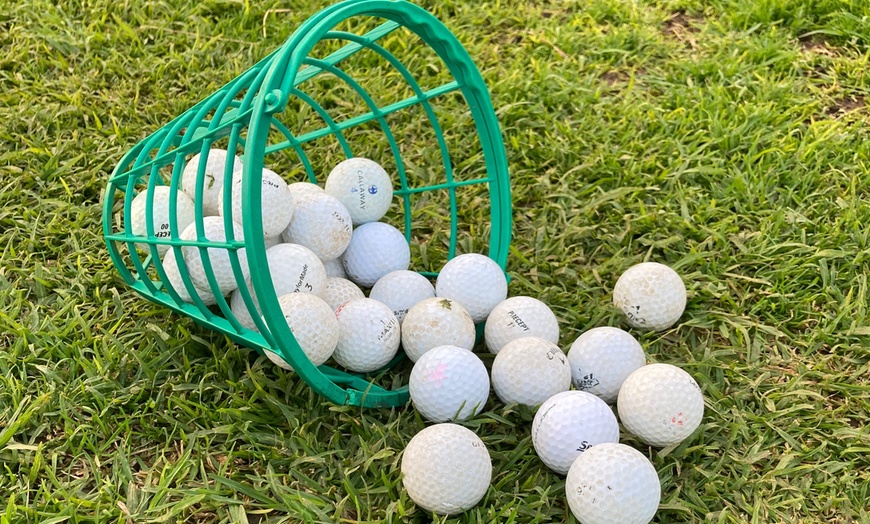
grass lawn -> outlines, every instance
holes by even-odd
[[[678,364],[700,382],[707,410],[699,433],[673,450],[656,451],[622,435],[654,462],[664,488],[656,522],[870,523],[870,390],[868,284],[870,265],[870,132],[866,99],[870,91],[870,4],[857,0],[565,0],[557,2],[448,0],[420,2],[458,35],[484,75],[501,123],[512,175],[514,235],[509,262],[510,294],[538,296],[559,316],[564,350],[584,329],[623,322],[609,302],[613,285],[626,268],[645,259],[667,263],[682,273],[690,298],[682,323],[663,333],[636,332],[651,361]],[[399,464],[403,447],[425,424],[413,409],[363,410],[324,403],[294,376],[222,336],[142,299],[121,282],[102,240],[100,203],[110,172],[130,147],[276,49],[298,25],[327,2],[260,0],[0,0],[0,522],[425,522],[434,517],[415,507],[400,485]],[[530,411],[503,406],[493,396],[484,413],[467,423],[487,444],[493,459],[493,485],[479,506],[454,519],[463,522],[573,522],[564,497],[564,479],[548,471],[531,449]],[[464,237],[460,250],[485,250],[485,226]],[[437,254],[444,232],[434,231],[427,252],[415,251],[417,260]]]

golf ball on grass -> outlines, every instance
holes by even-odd
[[[354,299],[365,298],[365,296],[361,289],[352,282],[346,279],[337,277],[327,279],[326,289],[321,296],[328,305],[334,310],[344,303]]]
[[[222,203],[220,196],[223,188],[227,164],[227,158],[229,154],[225,149],[211,148],[208,153],[204,173],[202,195],[202,210],[203,216],[218,216]],[[191,200],[195,201],[199,164],[201,160],[201,154],[197,153],[186,164],[182,174],[181,187]],[[233,155],[231,162],[231,176],[241,175],[243,164],[238,156]]]
[[[164,256],[162,263],[168,280],[167,284],[174,289],[179,296],[184,302],[193,303],[193,299],[189,293],[187,288],[182,280],[178,266],[174,250],[170,249]],[[201,289],[194,286],[194,289],[199,297],[203,302],[205,306],[211,306],[217,304],[217,299],[213,293],[207,289]]]
[[[642,442],[655,447],[663,447],[680,443],[692,434],[699,426],[703,417],[704,407],[703,395],[697,383],[687,372],[673,365],[659,363],[644,366],[631,373],[624,381],[618,395],[617,406],[620,419],[625,429],[639,438]]]
[[[415,272],[407,270],[400,270],[388,273],[379,279],[372,288],[369,297],[387,305],[391,308],[401,324],[409,309],[421,301],[435,296],[435,291],[433,286],[427,278]]]
[[[616,417],[605,402],[592,394],[580,391],[566,391],[553,396],[541,405],[534,418],[532,428],[532,438],[533,446],[539,458],[554,472],[565,475],[578,455],[596,445],[608,442],[617,443],[619,438],[619,428]]]
[[[335,198],[323,192],[307,192],[294,203],[294,216],[282,234],[283,239],[289,243],[295,243],[309,248],[322,260],[332,260],[338,258],[345,250],[350,242],[352,235],[351,219],[345,207]]]
[[[616,443],[602,443],[592,447],[577,457],[569,469],[565,483],[566,495],[572,514],[583,524],[647,524],[652,520],[658,508],[661,495],[661,485],[655,468],[643,454],[627,445]]]
[[[479,254],[464,254],[456,257],[446,263],[439,273],[435,286],[436,296],[452,299],[463,305],[468,311],[475,323],[483,322],[494,308],[501,302],[505,300],[507,295],[507,280],[500,266],[489,257]]]
[[[279,237],[292,219],[295,206],[291,195],[287,188],[287,184],[279,175],[265,167],[262,171],[261,190],[261,219],[264,238],[270,238]],[[243,177],[241,173],[236,173],[233,178],[231,188],[231,204],[232,220],[244,226],[244,217],[242,207],[242,187]],[[224,216],[223,196],[225,192],[221,189],[219,198],[221,203],[218,208],[219,215]]]
[[[573,385],[576,389],[594,394],[610,404],[615,403],[622,383],[631,373],[646,364],[646,357],[640,344],[629,332],[613,327],[597,327],[583,333],[573,343],[568,353],[568,357],[571,368]]]
[[[371,222],[362,225],[353,230],[351,241],[342,257],[348,278],[363,287],[371,288],[381,277],[393,271],[407,270],[410,264],[410,247],[405,238],[400,231],[391,225],[379,222]]]
[[[613,303],[625,314],[627,323],[632,327],[659,331],[669,328],[677,322],[685,309],[687,298],[685,285],[679,275],[672,269],[662,264],[651,262],[634,265],[619,277],[613,292]]]
[[[321,298],[309,293],[291,293],[280,297],[278,302],[287,324],[301,349],[309,359],[313,365],[318,366],[323,364],[333,355],[339,340],[339,325],[332,308]],[[267,350],[265,354],[272,362],[285,369],[292,369],[289,363],[284,360],[279,353]]]
[[[151,205],[153,236],[158,239],[171,239],[170,202],[173,193],[168,186],[154,186],[153,191],[153,200]],[[148,205],[148,192],[144,191],[136,195],[131,203],[131,227],[133,235],[147,237],[147,224],[146,209]],[[175,192],[176,202],[176,217],[178,232],[184,231],[195,219],[194,203],[184,192]],[[157,251],[161,257],[169,251],[170,246],[166,244],[157,244]],[[136,246],[143,251],[149,250],[147,243],[137,243]]]
[[[409,386],[410,396],[414,406],[423,417],[433,422],[444,422],[450,420],[465,420],[479,413],[485,405],[489,395],[490,382],[486,368],[478,356],[466,349],[454,346],[441,346],[432,349],[424,354],[415,364],[410,375]]]
[[[499,303],[490,313],[487,318],[484,332],[486,345],[490,352],[496,354],[508,343],[519,338],[533,336],[545,339],[555,344],[559,342],[559,328],[557,319],[548,306],[535,298],[524,296],[515,296],[507,299]]]
[[[333,357],[338,364],[351,371],[363,373],[377,370],[385,366],[396,355],[401,339],[399,323],[389,307],[375,300],[367,298],[361,298],[344,303],[334,311],[339,324],[339,341]]]
[[[509,342],[496,356],[492,366],[492,382],[496,395],[505,404],[517,403],[532,407],[539,405],[554,395],[571,388],[571,370],[567,358],[560,348],[551,342],[537,337],[526,337]]]
[[[481,439],[470,430],[452,423],[445,423],[431,426],[421,431],[412,438],[404,451],[401,463],[402,482],[410,498],[422,509],[444,515],[452,515],[461,513],[475,506],[482,499],[489,487],[492,475],[492,467],[490,455]]]
[[[360,157],[348,159],[338,164],[327,177],[325,185],[325,191],[339,200],[348,209],[354,225],[378,221],[386,214],[391,203],[393,192],[390,177],[382,167],[374,161]]]
[[[402,324],[402,345],[409,359],[415,362],[427,351],[439,346],[452,345],[471,350],[474,344],[476,336],[474,324],[468,312],[456,302],[449,299],[434,297],[422,301],[413,306],[408,312]]]
[[[233,271],[229,250],[224,248],[211,247],[206,249],[211,267],[211,272],[219,288],[219,294],[226,296],[237,288],[239,284]],[[183,240],[205,240],[222,243],[227,241],[224,219],[212,216],[203,217],[203,225],[204,239],[197,239],[196,223],[190,224],[179,237]],[[190,277],[196,287],[202,289],[211,289],[201,255],[200,248],[193,246],[183,246],[182,255]],[[245,248],[239,248],[236,252],[243,273],[242,278],[246,278],[249,272]],[[244,235],[241,225],[232,222],[232,233],[235,240],[240,241],[244,240]]]

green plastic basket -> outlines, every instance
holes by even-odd
[[[322,10],[304,22],[279,49],[133,147],[114,170],[105,196],[103,220],[104,234],[112,260],[125,281],[146,299],[177,311],[249,348],[277,352],[313,390],[335,403],[371,407],[386,407],[404,404],[408,398],[407,384],[391,389],[376,382],[381,372],[366,375],[350,373],[325,365],[315,367],[299,347],[283,317],[269,272],[261,220],[244,220],[244,242],[233,238],[230,212],[223,217],[228,236],[225,242],[208,241],[204,236],[201,197],[206,162],[199,162],[196,213],[197,240],[180,240],[175,211],[182,170],[192,156],[218,146],[239,153],[243,161],[242,216],[261,217],[261,195],[259,189],[266,160],[282,151],[295,153],[299,170],[312,182],[319,180],[314,158],[325,150],[312,145],[324,138],[335,140],[338,158],[329,158],[325,163],[356,156],[349,140],[358,129],[377,127],[388,156],[395,160],[393,183],[403,216],[405,238],[414,246],[415,238],[412,200],[434,191],[448,196],[442,213],[450,222],[450,234],[444,241],[447,260],[456,254],[459,215],[466,206],[477,206],[478,202],[462,202],[457,193],[471,186],[482,187],[489,202],[489,256],[505,269],[511,235],[511,207],[508,167],[498,122],[481,75],[465,49],[442,23],[423,9],[404,0],[347,0]],[[235,279],[246,290],[238,250],[245,247],[253,286],[263,317],[254,316],[260,332],[245,329],[233,315],[227,299],[216,293],[218,305],[207,307],[200,299],[184,265],[181,247],[198,246],[213,291],[217,289],[206,247],[228,249]],[[410,168],[396,137],[412,131],[391,129],[387,118],[411,108],[420,109],[433,133],[441,160],[437,166],[423,166],[439,180],[415,180],[420,161]],[[388,64],[404,83],[409,96],[378,107],[376,97],[342,69],[347,61],[363,50]],[[440,59],[448,80],[425,90],[403,62],[378,42],[399,30],[418,37],[421,44]],[[440,97],[462,100],[471,131],[464,139],[479,141],[478,154],[470,158],[451,158],[445,134],[433,105]],[[349,118],[335,118],[327,105],[318,102],[318,77],[325,74],[342,83],[365,103],[364,111]],[[170,231],[152,231],[152,195],[157,184],[170,186]],[[183,283],[193,300],[185,303],[174,288],[163,284],[168,279],[157,249],[161,244],[174,251]],[[130,226],[131,200],[142,191],[147,191],[146,234],[135,236]],[[319,127],[294,134],[294,116],[287,111],[304,106],[319,119]],[[311,56],[313,48],[324,41],[332,45],[324,57]],[[457,165],[480,176],[456,179]],[[244,299],[249,311],[255,311],[252,295],[245,290]],[[356,23],[362,34],[336,29]],[[227,174],[232,172],[232,155],[225,166]],[[233,176],[224,176],[227,189]],[[229,201],[220,204],[230,210]]]

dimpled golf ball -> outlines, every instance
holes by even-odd
[[[361,289],[356,284],[346,279],[337,277],[327,278],[326,288],[321,296],[333,311],[341,305],[348,301],[360,298],[366,298]]]
[[[568,357],[571,368],[573,385],[576,389],[594,394],[609,404],[615,403],[621,386],[626,377],[646,363],[646,357],[640,343],[630,334],[623,330],[613,327],[597,327],[583,333],[573,343],[568,353]]]
[[[412,369],[409,384],[410,396],[414,406],[421,415],[432,422],[444,422],[450,420],[465,420],[477,414],[482,410],[488,399],[490,384],[486,368],[478,356],[466,349],[454,346],[441,346],[432,349],[421,356]]]
[[[449,299],[434,297],[419,302],[409,310],[402,324],[402,345],[409,359],[415,362],[426,352],[438,346],[451,345],[471,350],[474,344],[476,336],[474,324],[468,312],[458,303]]]
[[[515,296],[507,299],[499,303],[487,317],[484,334],[487,347],[490,352],[496,354],[508,343],[519,338],[532,336],[541,338],[557,344],[559,340],[559,328],[557,319],[548,306],[535,298],[524,296]]]
[[[182,280],[175,255],[175,251],[171,249],[165,254],[162,262],[164,270],[167,276],[169,286],[173,288],[179,296],[184,302],[193,303],[193,300]],[[201,289],[194,286],[194,289],[204,305],[209,306],[217,304],[217,299],[211,291],[206,289]]]
[[[481,439],[470,430],[452,423],[444,423],[431,426],[421,431],[412,438],[403,453],[401,468],[403,485],[411,499],[423,509],[440,514],[449,515],[461,513],[473,507],[482,499],[489,487],[492,475],[492,467],[490,455]]]
[[[261,219],[264,238],[273,238],[280,235],[290,222],[294,212],[294,202],[285,182],[277,173],[265,168],[262,170],[261,191]],[[243,178],[242,173],[238,173],[233,176],[231,189],[231,204],[232,220],[244,226],[244,216],[242,208],[242,186]],[[219,193],[219,203],[218,212],[220,216],[224,216],[224,192],[223,187]]]
[[[678,367],[667,364],[651,364],[639,368],[628,376],[623,383],[618,395],[617,406],[620,419],[626,430],[635,435],[646,444],[656,447],[663,447],[682,442],[696,430],[701,422],[704,410],[703,396],[697,382],[686,372]]]
[[[551,342],[537,337],[526,337],[509,342],[497,355],[492,365],[492,382],[496,395],[505,404],[517,403],[532,407],[539,405],[554,395],[569,389],[571,385],[571,371],[567,358],[560,348]]]
[[[409,309],[421,301],[435,296],[435,291],[433,286],[427,278],[415,272],[407,270],[392,271],[380,278],[371,289],[370,298],[376,299],[391,307],[398,320],[402,323]]]
[[[211,266],[211,273],[215,279],[221,295],[225,296],[236,289],[239,285],[234,274],[230,257],[229,250],[224,248],[211,247],[206,250]],[[198,239],[196,229],[196,222],[189,225],[180,236],[181,240],[207,240],[213,242],[227,242],[227,237],[223,218],[210,216],[203,218],[203,226],[204,238]],[[211,289],[206,274],[201,255],[200,248],[193,246],[183,246],[182,251],[183,258],[188,270],[188,274],[196,287],[202,289]],[[245,248],[239,248],[236,252],[241,266],[242,278],[246,278],[249,273]],[[244,241],[244,234],[242,228],[239,224],[232,222],[232,231],[235,241]]]
[[[599,398],[589,393],[578,391],[566,391],[555,395],[541,405],[534,418],[532,428],[532,440],[534,449],[539,457],[551,470],[562,475],[566,474],[577,456],[593,446],[607,442],[616,443],[619,438],[619,428],[616,417],[609,406]]]
[[[315,183],[307,182],[297,182],[288,184],[288,191],[290,192],[294,202],[299,200],[303,195],[311,193],[322,193],[323,189]]]
[[[241,288],[234,291],[231,296],[230,305],[232,313],[241,326],[255,332],[260,332],[246,304],[242,295],[242,290]],[[259,311],[257,311],[256,315],[259,315]]]
[[[324,363],[333,355],[339,340],[339,327],[338,322],[333,311],[322,298],[309,293],[291,293],[280,297],[278,302],[285,319],[297,343],[313,365],[318,366]],[[292,369],[289,363],[284,360],[279,353],[267,350],[265,354],[273,362],[285,369]]]
[[[580,455],[569,468],[565,484],[566,497],[573,515],[583,524],[647,524],[652,520],[658,508],[661,495],[661,485],[655,468],[643,454],[627,445],[616,443],[603,443],[592,447]]]
[[[382,368],[396,355],[401,339],[399,323],[389,307],[375,300],[362,298],[344,303],[334,311],[339,323],[339,342],[333,357],[337,363],[349,370],[356,372],[370,372]]]
[[[327,277],[331,278],[335,277],[347,279],[347,275],[344,269],[344,265],[342,260],[339,258],[323,262],[323,264],[327,274]]]
[[[152,217],[153,236],[158,239],[171,239],[170,202],[172,192],[168,186],[155,186],[153,192],[153,200],[151,205]],[[147,227],[146,208],[148,204],[148,194],[147,190],[136,195],[131,204],[131,227],[133,235],[147,237]],[[175,214],[178,228],[176,234],[185,230],[194,220],[195,214],[193,202],[185,193],[175,191],[176,203]],[[161,257],[171,248],[168,244],[157,244],[157,251]],[[135,244],[140,249],[148,251],[148,244],[142,243]]]
[[[266,253],[271,279],[278,297],[291,293],[309,293],[317,295],[322,295],[326,288],[327,280],[326,273],[322,263],[316,255],[307,248],[296,244],[282,243],[268,249]],[[249,288],[253,291],[252,279],[248,278]],[[259,307],[259,301],[255,295],[255,302]]]
[[[344,252],[351,240],[353,230],[350,217],[345,207],[334,197],[323,192],[308,192],[300,197],[295,203],[294,217],[284,231],[282,236],[286,242],[299,244],[309,248],[322,260],[332,260],[337,258]]]
[[[405,238],[399,230],[392,226],[381,222],[370,222],[362,225],[354,229],[350,243],[342,257],[348,278],[361,286],[370,288],[382,277],[388,273],[399,270],[407,270],[410,264],[410,248]]]
[[[447,262],[440,272],[435,284],[436,296],[453,299],[463,305],[468,311],[475,323],[483,322],[494,308],[501,302],[505,300],[507,295],[507,282],[504,273],[499,265],[489,257],[479,254],[465,254],[458,256]]]
[[[685,309],[687,298],[685,285],[679,275],[672,269],[662,264],[651,262],[634,265],[619,277],[613,292],[613,303],[625,314],[628,324],[633,327],[658,331],[669,328],[677,322]]]
[[[348,210],[354,225],[378,221],[385,215],[391,203],[393,192],[390,177],[382,167],[374,161],[360,157],[348,159],[338,164],[327,177],[325,185],[325,191],[340,200]]]
[[[225,175],[228,152],[222,149],[213,148],[209,150],[206,162],[204,174],[202,196],[202,210],[203,216],[218,216],[222,203],[220,197],[223,188]],[[201,158],[201,154],[197,153],[186,164],[182,174],[181,187],[191,200],[195,201],[199,165]],[[231,166],[231,172],[233,176],[241,174],[243,166],[239,157],[234,155]]]

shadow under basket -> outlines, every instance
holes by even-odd
[[[498,122],[482,76],[461,44],[441,22],[421,8],[403,0],[350,0],[328,7],[306,20],[280,48],[133,147],[113,171],[104,200],[103,229],[111,258],[124,280],[139,294],[259,352],[270,351],[282,357],[311,388],[334,403],[370,407],[387,407],[405,404],[409,397],[403,351],[386,368],[370,374],[351,373],[326,364],[315,367],[300,348],[283,316],[269,271],[262,220],[262,201],[261,188],[264,167],[275,171],[287,182],[322,182],[331,168],[348,157],[368,157],[382,164],[392,178],[395,198],[384,220],[402,230],[412,250],[411,268],[429,277],[459,252],[484,252],[505,269],[511,236],[511,204],[507,161]],[[227,238],[219,241],[206,238],[202,197],[214,179],[207,175],[206,159],[213,148],[230,151],[223,166],[222,218]],[[251,315],[257,329],[248,329],[240,323],[214,275],[215,254],[219,249],[229,261],[228,267],[249,311],[256,311],[255,296],[263,316]],[[196,173],[193,219],[195,238],[182,240],[178,217],[184,169]],[[192,279],[181,248],[198,249],[215,304],[205,304]],[[233,153],[240,158],[242,235],[234,234],[230,196],[234,170]],[[168,223],[155,231],[153,217],[168,205]],[[170,285],[165,255],[174,255],[175,284]],[[144,231],[134,231],[134,213],[144,214]],[[144,192],[144,210],[133,205],[134,198]],[[168,203],[154,196],[168,187]],[[246,282],[250,266],[250,289]]]

